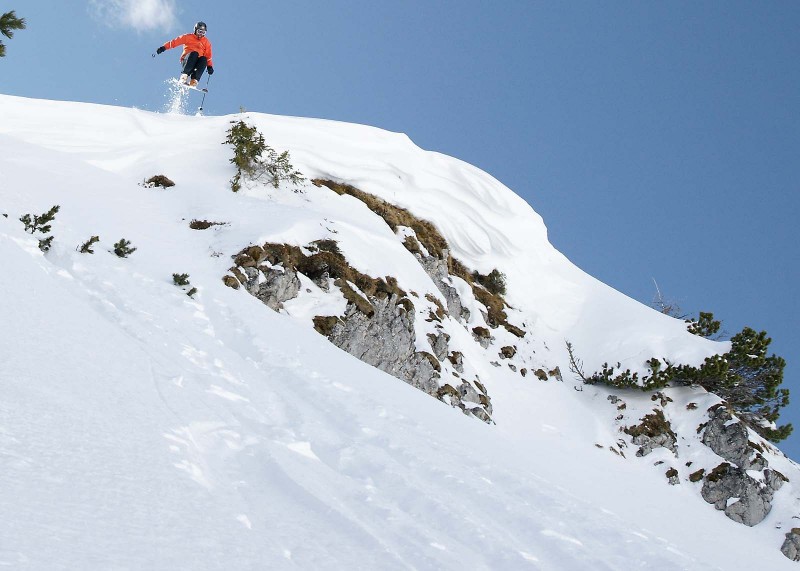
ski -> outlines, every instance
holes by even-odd
[[[196,86],[191,86],[185,83],[180,82],[178,78],[173,78],[168,81],[182,88],[189,89],[202,92],[207,94],[209,89],[205,88]]]
[[[183,88],[199,91],[204,93],[208,93],[208,89],[206,88],[199,87],[193,86],[187,85],[189,84],[178,83],[179,86]]]

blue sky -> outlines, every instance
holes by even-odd
[[[800,79],[796,70],[800,45],[800,3],[793,1],[562,2],[453,0],[264,2],[260,1],[108,0],[76,1],[60,14],[48,0],[3,3],[0,13],[14,8],[29,24],[7,41],[7,57],[0,59],[0,92],[21,96],[102,103],[162,111],[166,103],[165,79],[178,74],[178,49],[151,58],[157,46],[205,20],[214,49],[215,74],[210,80],[204,111],[218,116],[245,110],[362,123],[406,133],[421,147],[455,156],[486,170],[526,199],[544,217],[552,243],[585,271],[645,304],[653,301],[656,281],[665,297],[678,303],[686,314],[712,310],[732,335],[746,325],[770,332],[773,351],[788,361],[784,383],[800,403],[800,337],[797,326],[800,247],[795,232],[800,200]],[[800,458],[800,406],[792,404],[781,420],[795,422],[797,434],[782,446],[793,458]]]

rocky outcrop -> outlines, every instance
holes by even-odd
[[[275,311],[282,309],[284,302],[297,297],[301,288],[299,274],[306,276],[324,291],[333,294],[337,289],[347,302],[344,314],[331,316],[316,316],[313,321],[315,329],[337,346],[363,361],[441,400],[446,400],[453,406],[486,422],[491,422],[491,400],[484,389],[478,390],[468,381],[461,379],[461,384],[443,392],[440,383],[443,362],[447,360],[457,376],[464,372],[463,355],[449,350],[450,335],[443,331],[441,322],[446,316],[440,302],[427,295],[436,332],[426,334],[432,352],[418,350],[414,304],[393,278],[373,278],[357,271],[348,264],[333,241],[318,241],[301,248],[284,244],[268,244],[246,248],[234,256],[234,265],[223,279],[226,284],[237,289],[241,287]],[[452,307],[467,311],[453,300]],[[452,294],[458,297],[453,287]]]
[[[788,558],[793,561],[800,561],[800,528],[793,528],[790,532],[785,535],[785,540],[781,548],[781,552]]]
[[[758,451],[750,440],[748,430],[744,423],[735,420],[728,410],[722,404],[712,407],[709,411],[710,419],[705,427],[702,438],[702,442],[722,458],[734,464],[744,470],[753,470],[760,471],[765,469],[768,465],[767,461]]]
[[[434,355],[440,362],[445,360],[448,356],[450,336],[446,333],[442,332],[438,332],[437,334],[428,334],[428,339]]]
[[[465,370],[463,354],[449,350],[450,336],[442,330],[445,320],[449,318],[465,327],[470,320],[481,319],[492,330],[504,329],[500,337],[512,335],[520,340],[526,336],[526,330],[509,323],[505,299],[505,277],[497,268],[485,275],[471,269],[451,255],[449,245],[434,224],[413,215],[410,211],[344,183],[323,179],[315,179],[311,182],[319,187],[326,187],[340,195],[349,195],[361,201],[396,233],[435,285],[446,305],[446,310],[439,297],[429,293],[424,297],[429,304],[426,322],[435,323],[435,332],[427,334],[432,353],[417,350],[414,304],[398,286],[397,280],[391,277],[375,278],[363,274],[351,267],[341,253],[335,240],[327,239],[314,241],[302,248],[286,244],[268,244],[248,247],[235,256],[235,265],[223,279],[226,285],[238,289],[240,285],[274,310],[281,310],[283,302],[298,295],[300,288],[299,274],[303,274],[326,292],[332,291],[331,284],[339,288],[347,301],[344,315],[317,315],[313,320],[315,329],[339,347],[360,359],[430,394],[449,401],[453,405],[486,421],[491,421],[491,406],[486,391],[461,378]],[[487,327],[478,325],[471,328],[474,340],[487,350],[495,338]],[[473,316],[459,294],[460,279],[470,290],[481,316]],[[518,371],[516,345],[506,344],[499,353],[512,371]],[[461,383],[458,387],[440,386],[442,363]],[[450,387],[445,396],[440,392],[445,387]],[[522,367],[521,373],[524,377],[528,370]]]
[[[338,347],[365,362],[404,381],[429,394],[436,396],[439,388],[440,364],[433,354],[415,351],[415,333],[413,317],[398,302],[397,296],[391,296],[383,299],[370,299],[374,312],[371,316],[365,315],[354,303],[349,303],[345,312],[327,334],[327,338]]]
[[[266,305],[276,311],[282,308],[283,302],[294,299],[300,291],[300,281],[295,270],[290,269],[263,267],[259,269],[252,267],[246,267],[241,270],[247,278],[243,285],[249,293],[259,299]]]
[[[734,521],[749,526],[753,526],[761,522],[771,510],[771,502],[775,492],[781,487],[786,480],[784,476],[773,470],[764,470],[764,481],[759,481],[747,474],[745,470],[727,463],[723,463],[716,468],[705,478],[701,493],[702,497],[709,503],[714,504],[715,508],[725,512],[726,516]]]
[[[441,400],[446,400],[453,406],[461,409],[464,413],[473,415],[487,423],[493,422],[491,418],[492,410],[491,400],[485,392],[485,388],[481,383],[475,382],[478,388],[463,380],[460,385],[456,387],[446,384],[439,389],[438,396]]]
[[[442,259],[432,255],[426,256],[419,252],[414,252],[415,257],[436,286],[444,298],[447,305],[447,311],[450,316],[460,321],[465,322],[469,320],[470,316],[470,311],[464,307],[456,289],[451,285],[452,279],[449,275],[447,261],[447,250],[445,250]]]
[[[655,409],[653,413],[643,417],[640,424],[626,428],[625,432],[633,437],[632,442],[639,447],[636,455],[640,457],[648,455],[656,448],[662,447],[670,450],[673,454],[677,454],[677,438],[669,423],[660,409]]]
[[[705,477],[701,493],[704,499],[726,514],[730,519],[748,526],[753,526],[762,521],[771,510],[774,493],[782,486],[787,479],[777,471],[768,469],[768,462],[760,452],[759,447],[749,439],[749,432],[745,424],[737,420],[722,403],[709,408],[709,420],[703,428],[702,442],[719,456],[727,461],[721,464]],[[761,477],[757,479],[750,474],[761,471]]]

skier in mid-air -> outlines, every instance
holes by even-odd
[[[187,33],[165,43],[156,50],[157,55],[180,45],[184,46],[180,61],[183,67],[179,82],[195,88],[207,67],[209,76],[214,73],[212,58],[212,48],[211,43],[206,36],[207,28],[206,24],[201,21],[195,24],[193,33]]]

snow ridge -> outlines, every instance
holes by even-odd
[[[771,467],[790,479],[774,495],[772,511],[753,529],[734,523],[704,501],[690,474],[723,462],[696,434],[717,398],[694,389],[669,389],[657,404],[646,394],[618,395],[598,387],[582,387],[572,379],[542,381],[484,361],[475,370],[492,398],[494,425],[477,421],[339,350],[315,331],[309,319],[328,298],[311,295],[278,313],[221,282],[236,254],[249,244],[284,243],[302,246],[333,237],[352,266],[371,276],[396,276],[403,290],[440,296],[435,285],[386,224],[353,199],[310,184],[299,195],[283,189],[252,188],[233,195],[224,133],[233,117],[187,117],[111,107],[0,96],[0,384],[0,501],[8,514],[0,520],[0,564],[22,568],[247,569],[626,569],[638,566],[661,569],[791,568],[779,549],[800,508],[794,488],[798,467],[774,450],[764,449]],[[417,148],[406,136],[364,126],[248,113],[247,117],[277,150],[290,150],[294,165],[307,177],[343,180],[436,224],[459,260],[484,274],[496,268],[507,276],[507,301],[527,330],[536,366],[566,368],[564,340],[572,340],[590,371],[609,359],[636,368],[652,355],[695,364],[726,346],[686,334],[683,324],[636,303],[578,270],[549,244],[543,220],[524,202],[492,177],[458,160]],[[637,459],[631,438],[621,431],[655,409],[662,410],[676,434],[677,456],[663,447]],[[56,203],[62,207],[53,225],[54,245],[45,255],[17,219],[25,213],[42,213]],[[167,190],[140,186],[144,178],[166,174],[177,186]],[[171,282],[173,273],[186,273],[198,291],[192,298]],[[123,237],[138,249],[128,258],[116,257],[110,246]],[[77,247],[96,234],[95,254],[80,254]],[[190,220],[219,222],[205,230],[192,230]],[[663,472],[675,468],[680,485],[669,486]]]

